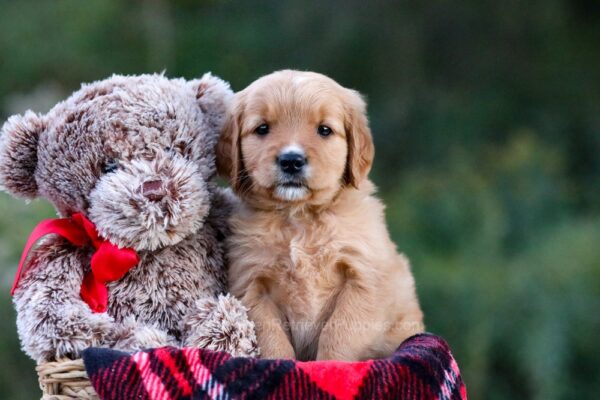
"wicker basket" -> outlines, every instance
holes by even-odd
[[[62,359],[62,360],[40,364],[36,368],[41,389],[43,394],[42,400],[69,400],[74,399],[99,400],[99,399],[89,380],[88,376],[85,370],[83,360],[79,359],[74,360],[68,359]]]

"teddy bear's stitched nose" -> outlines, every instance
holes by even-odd
[[[147,181],[143,183],[142,188],[142,194],[151,201],[159,201],[163,198],[165,193],[162,189],[162,180],[150,180],[152,181]]]

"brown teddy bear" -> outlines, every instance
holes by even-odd
[[[52,201],[62,219],[44,221],[33,233],[13,288],[18,330],[24,352],[39,362],[65,357],[77,357],[88,346],[112,347],[128,351],[167,345],[198,346],[244,356],[256,355],[257,351],[253,326],[240,302],[227,294],[222,238],[227,232],[226,219],[231,199],[212,182],[215,172],[214,148],[231,93],[228,83],[206,73],[200,80],[169,79],[161,75],[117,76],[84,86],[44,116],[30,112],[9,118],[2,128],[0,139],[0,183],[5,191],[26,199],[42,197]],[[40,237],[45,237],[36,248],[32,246]]]

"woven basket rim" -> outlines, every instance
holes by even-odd
[[[97,400],[98,398],[96,393],[92,386],[86,371],[83,360],[80,358],[75,359],[65,358],[54,361],[39,363],[35,368],[38,375],[39,384],[43,394],[42,399],[47,400],[53,399],[58,400],[81,399]]]

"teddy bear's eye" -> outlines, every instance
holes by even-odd
[[[118,163],[116,160],[112,159],[110,159],[103,164],[102,168],[102,172],[106,174],[107,173],[111,173],[116,171],[118,167]]]
[[[165,148],[164,146],[164,151],[165,151],[168,157],[172,157],[178,154],[178,149],[177,147],[167,146]]]
[[[164,147],[164,151],[170,154],[171,155],[179,155],[188,156],[190,152],[190,149],[187,143],[183,141],[179,141],[172,144],[174,145]]]

